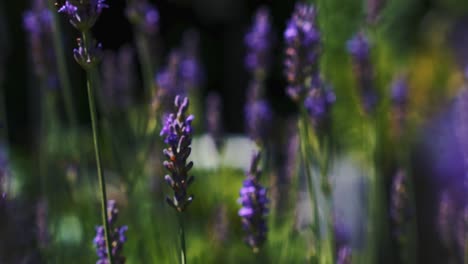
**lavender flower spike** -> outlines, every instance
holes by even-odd
[[[193,199],[193,195],[187,195],[187,190],[190,185],[194,181],[194,177],[188,175],[189,171],[193,166],[193,162],[186,162],[191,152],[191,143],[193,130],[192,127],[193,115],[186,116],[189,105],[189,101],[187,97],[176,96],[175,101],[176,112],[166,116],[164,126],[161,131],[160,135],[165,137],[164,142],[169,145],[163,152],[167,159],[164,163],[164,167],[170,172],[170,175],[166,175],[165,179],[174,192],[174,197],[172,198],[166,197],[167,202],[179,212],[183,212]]]
[[[271,25],[270,18],[270,14],[268,9],[262,6],[257,12],[255,16],[255,20],[253,25],[251,29],[245,37],[244,42],[247,48],[247,55],[245,59],[245,64],[248,71],[254,74],[257,73],[261,73],[265,72],[270,60],[270,55],[272,39]]]
[[[288,82],[287,93],[294,101],[301,101],[306,95],[312,83],[311,80],[318,78],[318,60],[320,49],[320,42],[321,36],[315,22],[316,18],[316,9],[311,5],[297,3],[294,12],[288,23],[284,35],[285,43],[286,47],[285,52],[285,74]]]
[[[89,30],[95,23],[104,8],[110,8],[105,2],[105,0],[91,0],[83,1],[75,0],[65,1],[65,2],[58,10],[59,13],[63,13],[68,15],[71,24],[80,31],[84,32]]]
[[[373,70],[370,63],[370,45],[368,40],[363,32],[359,32],[351,39],[347,43],[347,52],[351,55],[355,74],[358,81],[359,88],[363,103],[363,107],[366,113],[370,113],[375,107],[377,103],[377,96],[374,90],[373,83]]]
[[[258,168],[260,157],[260,153],[257,152],[253,155],[249,172],[247,172],[247,179],[243,181],[243,185],[240,191],[240,195],[239,202],[242,206],[238,213],[242,220],[243,228],[247,233],[244,241],[252,248],[254,252],[258,252],[263,243],[265,242],[267,234],[267,226],[265,217],[268,213],[268,209],[267,205],[269,201],[267,197],[267,190],[259,184],[259,180],[261,172]]]
[[[125,264],[125,258],[122,254],[123,246],[127,239],[124,233],[128,230],[128,226],[121,226],[119,227],[115,226],[117,219],[119,211],[116,204],[115,200],[109,200],[108,203],[107,214],[108,212],[108,221],[111,229],[109,235],[110,239],[110,243],[112,246],[112,256],[115,264]],[[96,247],[96,252],[99,259],[95,264],[109,264],[105,240],[105,231],[103,226],[98,226],[96,229],[96,235],[94,239],[94,243]]]

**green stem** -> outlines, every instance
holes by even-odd
[[[316,245],[315,252],[318,260],[320,260],[320,245],[319,241],[320,237],[320,225],[319,220],[318,209],[317,196],[314,187],[310,163],[311,159],[309,159],[307,146],[309,145],[308,141],[307,126],[308,126],[307,117],[303,113],[298,124],[300,135],[300,145],[303,164],[306,176],[307,184],[309,191],[309,196],[311,203],[312,209],[314,216],[314,222],[312,226],[313,232]]]
[[[97,75],[97,70],[94,66],[86,70],[87,76],[87,87],[89,108],[92,126],[93,138],[97,170],[100,192],[101,190],[101,204],[102,220],[104,228],[105,234],[106,244],[109,262],[111,264],[113,264],[112,247],[110,241],[110,229],[108,220],[107,209],[107,198],[105,180],[101,164],[101,156],[99,144],[97,122],[97,115],[95,103],[94,92]],[[83,40],[86,48],[89,50],[90,44],[90,34],[87,30],[82,33]]]
[[[59,81],[61,85],[61,89],[64,102],[65,108],[66,113],[72,128],[76,128],[77,124],[77,117],[75,111],[73,100],[72,91],[70,80],[68,73],[67,66],[64,53],[65,54],[60,37],[61,35],[61,28],[60,24],[58,20],[58,16],[54,5],[55,1],[53,0],[48,0],[48,4],[52,14],[53,38],[53,43],[56,53],[58,75]]]
[[[181,260],[181,264],[185,264],[187,263],[186,258],[186,251],[185,232],[183,218],[183,212],[178,212],[179,228],[180,246],[180,250],[181,256],[180,254]]]

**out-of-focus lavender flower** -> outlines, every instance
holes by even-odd
[[[271,53],[272,37],[271,27],[270,16],[269,10],[265,7],[261,7],[257,12],[255,16],[254,22],[250,30],[244,38],[244,42],[247,48],[247,55],[245,59],[245,63],[247,70],[253,74],[260,74],[264,73],[269,65]]]
[[[392,185],[391,199],[390,212],[390,216],[394,226],[394,236],[400,239],[403,231],[402,228],[407,222],[411,216],[412,209],[410,206],[408,193],[407,188],[407,175],[403,170],[399,170],[394,177]]]
[[[284,35],[285,43],[286,47],[285,52],[285,74],[288,82],[287,93],[294,101],[301,101],[307,94],[314,79],[318,78],[319,74],[318,67],[318,61],[320,50],[320,42],[321,36],[315,22],[316,18],[316,9],[311,5],[301,3],[297,3],[293,14],[287,25]]]
[[[160,16],[157,8],[146,0],[133,0],[129,5],[126,10],[126,14],[130,22],[135,25],[138,30],[140,30],[146,34],[151,35],[157,34],[159,27]]]
[[[70,23],[76,28],[80,31],[85,32],[92,28],[104,8],[110,8],[105,2],[105,0],[84,0],[86,1],[78,0],[67,0],[63,5],[59,7],[58,12],[66,14],[69,18]]]
[[[186,91],[184,91],[180,83],[179,72],[181,57],[179,50],[173,50],[169,55],[167,65],[157,73],[155,78],[155,82],[158,88],[157,93],[153,100],[153,112],[160,111],[164,112],[168,111],[171,107],[172,98],[180,94],[180,95],[187,96]]]
[[[459,212],[459,214],[456,225],[456,241],[460,254],[460,258],[466,262],[468,259],[464,259],[466,258],[465,252],[468,248],[468,206],[465,206],[465,208]]]
[[[132,102],[133,90],[136,82],[136,78],[134,70],[134,58],[133,60],[134,52],[130,46],[123,46],[117,53],[111,52],[104,53],[102,67],[103,76],[102,81],[101,106],[107,112],[112,112],[113,110],[126,109]]]
[[[10,168],[8,156],[6,149],[4,146],[0,146],[0,208],[6,199],[7,185],[8,179],[10,175]]]
[[[385,0],[367,0],[367,11],[366,9],[367,15],[367,21],[372,24],[376,22],[378,20],[380,12],[383,7],[385,3]]]
[[[203,75],[202,68],[199,57],[199,33],[192,29],[184,32],[182,40],[181,55],[181,59],[179,67],[179,73],[183,90],[187,92],[192,89],[196,88],[200,86],[203,79]]]
[[[244,241],[252,248],[254,252],[258,252],[263,243],[266,241],[267,233],[267,226],[265,218],[268,212],[268,205],[269,201],[267,197],[267,189],[261,186],[259,182],[261,174],[261,172],[258,167],[260,160],[260,153],[258,152],[253,154],[250,169],[247,173],[247,178],[244,180],[243,185],[240,191],[240,195],[239,202],[242,206],[238,213],[242,220],[242,225],[247,234]]]
[[[369,42],[367,38],[363,32],[359,32],[352,38],[348,41],[346,46],[348,52],[351,56],[352,59],[354,72],[358,81],[358,85],[360,90],[360,94],[364,110],[368,113],[373,111],[377,103],[377,95],[374,89],[373,84],[373,71],[372,66],[370,62],[370,46]]]
[[[245,113],[247,129],[249,135],[252,139],[257,141],[261,140],[265,140],[271,132],[272,122],[273,118],[271,108],[266,100],[259,100],[255,101],[246,103]]]
[[[187,97],[176,96],[174,103],[176,111],[166,116],[163,128],[162,129],[160,135],[164,137],[164,142],[169,146],[162,151],[167,159],[164,163],[164,167],[169,171],[171,175],[166,175],[165,179],[174,192],[173,198],[166,197],[167,203],[180,212],[184,211],[189,204],[193,201],[193,196],[187,194],[187,189],[194,182],[194,177],[188,175],[189,171],[193,167],[193,162],[186,162],[191,152],[191,145],[193,129],[192,128],[193,115],[187,116],[186,111],[187,112],[189,105],[189,101]]]
[[[126,231],[128,230],[128,226],[116,226],[117,217],[119,212],[115,200],[109,200],[107,210],[108,216],[108,220],[110,227],[109,242],[112,248],[112,256],[115,264],[125,264],[125,258],[122,254],[123,246],[127,239],[125,235]],[[96,247],[96,252],[99,258],[96,264],[107,264],[109,263],[106,245],[105,238],[105,231],[103,226],[97,226],[96,229],[96,235],[93,242]]]
[[[351,264],[352,262],[352,250],[350,247],[346,246],[338,249],[337,259],[336,262],[338,264]]]
[[[323,83],[319,82],[318,86],[313,86],[309,91],[304,101],[304,106],[308,113],[311,118],[315,127],[321,126],[319,125],[328,118],[330,111],[331,107],[336,100],[335,94],[331,88],[327,87]]]
[[[36,206],[36,217],[37,235],[37,239],[38,243],[41,248],[45,248],[48,246],[50,238],[49,233],[48,226],[47,228],[48,210],[48,205],[46,200],[44,199],[40,199]]]
[[[405,126],[406,113],[408,100],[408,87],[407,78],[404,76],[399,76],[393,83],[391,87],[392,116],[392,120],[394,124],[394,129],[398,136],[400,136]]]
[[[213,238],[217,245],[218,244],[223,244],[228,240],[229,230],[229,224],[228,211],[225,205],[220,205],[216,210],[212,225],[213,227]]]
[[[26,11],[23,15],[23,26],[28,35],[33,67],[36,76],[46,85],[50,88],[56,88],[58,83],[57,80],[55,63],[55,53],[50,43],[52,40],[52,13],[47,7],[47,2],[44,0],[35,0],[30,10]]]
[[[222,120],[221,116],[222,110],[222,103],[220,95],[215,92],[210,92],[207,97],[206,102],[206,125],[208,133],[213,137],[216,144],[219,149],[221,143],[223,130]]]
[[[77,41],[78,48],[75,48],[73,51],[76,62],[85,69],[89,69],[95,66],[99,63],[102,58],[102,47],[101,43],[97,43],[94,40],[91,47],[85,47],[83,42],[81,38],[78,38]]]
[[[443,192],[440,197],[439,202],[437,217],[437,226],[439,235],[442,241],[447,248],[451,248],[454,238],[454,233],[455,229],[453,223],[454,218],[455,220],[455,211],[454,204],[448,192]]]

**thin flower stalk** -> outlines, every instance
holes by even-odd
[[[95,103],[95,94],[98,75],[97,66],[102,56],[101,45],[96,43],[92,38],[91,33],[91,29],[104,9],[109,7],[104,0],[93,0],[84,2],[78,1],[67,1],[59,8],[58,12],[66,14],[69,18],[69,22],[81,33],[81,38],[77,39],[78,48],[73,49],[75,61],[86,71],[87,79],[87,85],[88,101],[92,127],[92,131],[99,186],[101,194],[101,206],[102,220],[104,228],[104,234],[109,264],[116,264],[113,259],[112,250],[112,246],[110,242],[110,228],[107,210],[107,201],[106,186],[101,161],[101,153],[98,135],[97,114]]]

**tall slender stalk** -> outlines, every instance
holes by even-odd
[[[95,86],[97,79],[97,70],[94,66],[86,69],[87,79],[87,88],[89,108],[91,120],[94,146],[99,186],[101,193],[101,206],[102,218],[105,234],[107,251],[108,255],[109,263],[113,264],[112,250],[112,246],[110,243],[110,231],[107,212],[107,198],[105,180],[102,169],[101,160],[101,156],[99,144],[97,122],[97,115],[95,103],[94,92]],[[91,46],[91,40],[89,31],[82,32],[82,36],[85,47],[89,50]]]
[[[186,249],[185,236],[184,221],[183,216],[183,212],[177,212],[179,223],[179,228],[180,246],[180,250],[181,264],[185,264],[187,263],[186,258]]]
[[[304,114],[302,114],[299,121],[300,145],[303,164],[306,176],[307,184],[309,191],[309,196],[311,204],[314,217],[312,228],[316,245],[315,252],[316,256],[320,261],[320,244],[319,240],[320,236],[320,225],[318,211],[317,195],[314,186],[311,170],[310,162],[311,160],[308,155],[309,152],[307,148],[309,140],[307,125],[308,127],[307,116]]]

